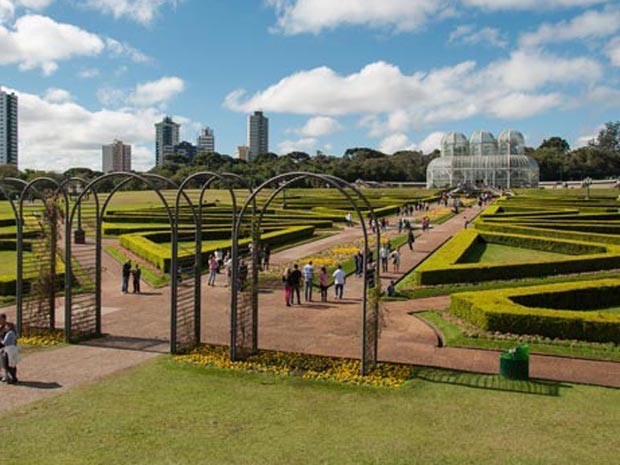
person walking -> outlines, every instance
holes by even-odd
[[[292,289],[290,275],[291,277],[291,270],[290,268],[286,268],[285,272],[283,273],[282,280],[284,287],[284,293],[286,306],[291,306],[291,301]]]
[[[391,259],[393,266],[393,272],[399,272],[400,260],[401,262],[400,252],[396,248],[391,254]]]
[[[303,268],[304,289],[304,293],[305,301],[312,301],[312,297],[314,272],[312,261],[309,261]]]
[[[388,271],[388,258],[389,254],[387,246],[383,244],[380,249],[380,256],[382,268],[383,273]]]
[[[321,302],[327,302],[327,292],[330,282],[329,275],[325,266],[323,266],[320,271],[318,279],[319,279],[319,283],[321,299]]]
[[[409,229],[407,237],[407,243],[410,250],[413,251],[413,245],[415,241],[415,237],[412,229]]]
[[[302,275],[301,271],[299,269],[298,264],[294,264],[293,270],[290,275],[290,281],[292,289],[291,296],[291,304],[294,304],[294,299],[296,295],[297,298],[297,304],[301,306],[300,295],[300,291]]]
[[[215,255],[211,255],[209,261],[209,272],[208,285],[211,286],[215,286],[215,282],[219,266],[218,260],[216,259]]]
[[[270,255],[271,252],[270,247],[268,243],[266,243],[263,249],[263,267],[264,271],[269,269]]]
[[[129,278],[131,274],[131,261],[129,260],[123,264],[122,271],[122,293],[127,293],[128,291]]]
[[[141,270],[138,265],[137,262],[135,268],[132,272],[133,282],[133,293],[141,293],[140,286]]]
[[[224,261],[224,265],[226,277],[226,287],[230,287],[231,283],[232,275],[232,260],[231,256],[227,254]]]
[[[221,268],[223,264],[223,253],[221,249],[217,249],[214,253],[215,259],[217,260],[218,266],[217,273],[219,273]]]
[[[19,355],[17,343],[17,335],[15,325],[10,322],[6,322],[2,328],[2,336],[0,344],[2,364],[4,375],[2,381],[10,384],[14,384],[18,381],[17,376],[17,364],[19,361]],[[7,316],[3,315],[5,320]]]
[[[342,299],[343,297],[344,288],[346,277],[346,275],[342,267],[343,266],[339,264],[337,268],[333,273],[335,288],[335,294],[336,298]]]
[[[354,258],[355,262],[355,276],[357,277],[361,277],[363,273],[363,255],[360,249]]]

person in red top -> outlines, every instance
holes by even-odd
[[[327,302],[327,292],[330,282],[330,277],[325,266],[323,266],[320,271],[318,279],[319,279],[320,292],[321,298],[321,302]]]

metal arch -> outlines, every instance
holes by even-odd
[[[155,193],[162,203],[165,208],[170,226],[172,229],[173,217],[169,205],[165,198],[161,193],[160,190],[151,180],[154,176],[142,176],[132,172],[113,172],[105,174],[90,181],[76,200],[70,219],[69,231],[76,211],[77,205],[83,201],[83,198],[91,192],[94,194],[97,206],[96,217],[96,295],[96,333],[101,334],[101,262],[102,228],[103,218],[110,202],[114,196],[121,188],[132,180],[137,180]],[[112,189],[99,209],[99,201],[96,186],[106,179],[120,178],[122,180]],[[65,320],[70,322],[71,316],[71,298],[69,297],[65,302]],[[65,334],[68,339],[71,337],[70,331]],[[70,240],[68,249],[70,251]]]
[[[45,182],[50,183],[56,187],[56,194],[61,193],[64,201],[64,210],[65,268],[65,302],[68,296],[67,286],[66,283],[71,279],[70,266],[71,257],[70,250],[69,217],[69,204],[67,194],[61,183],[50,177],[40,177],[26,183],[20,195],[19,204],[19,217],[17,231],[17,273],[16,291],[17,297],[16,308],[18,332],[22,332],[23,314],[23,227],[23,206],[26,194],[32,189],[36,192],[36,185]],[[49,319],[50,328],[55,328],[55,292],[54,296],[50,296],[50,312]],[[51,258],[55,274],[56,262],[55,252]],[[46,200],[42,195],[41,200]]]
[[[215,180],[223,182],[231,175],[226,173],[220,174],[209,171],[203,171],[193,174],[184,180],[178,188],[175,200],[175,220],[173,225],[172,244],[171,283],[171,345],[176,351],[177,341],[178,293],[178,221],[180,209],[180,200],[183,195],[190,207],[194,218],[195,230],[194,282],[194,308],[195,340],[199,343],[201,339],[201,294],[202,260],[202,206],[205,192]],[[205,177],[209,178],[202,184],[198,202],[198,213],[194,203],[184,190],[193,181]],[[237,208],[236,197],[233,189],[229,187],[228,189],[232,202],[232,218],[233,228]]]
[[[375,225],[375,234],[376,238],[375,251],[376,256],[375,265],[375,285],[380,291],[381,281],[380,283],[381,271],[380,253],[381,243],[381,234],[376,215],[373,208],[367,198],[355,184],[347,182],[333,175],[325,175],[341,183],[353,190],[366,206]],[[372,333],[374,336],[373,340],[374,362],[377,362],[379,331],[379,300],[375,298],[374,303],[372,323]],[[364,325],[368,322],[367,313],[364,315]],[[364,338],[368,336],[368,331],[363,331]],[[364,270],[367,264],[364,262]],[[367,312],[367,307],[363,308]],[[367,251],[363,254],[366,256]]]
[[[264,189],[276,182],[293,179],[295,181],[304,178],[311,178],[317,179],[331,185],[340,191],[351,204],[359,218],[362,226],[364,241],[364,249],[368,251],[368,236],[364,219],[361,211],[357,203],[346,190],[343,185],[347,183],[337,178],[314,173],[304,172],[292,172],[273,177],[262,184],[254,190],[243,206],[238,216],[233,233],[233,242],[238,248],[239,232],[243,218],[247,211],[248,206],[250,202],[254,202],[258,194]],[[233,257],[231,309],[230,356],[232,360],[238,359],[237,346],[237,322],[238,316],[237,312],[238,276],[238,257]],[[365,252],[363,259],[363,293],[362,297],[363,317],[364,318],[362,331],[363,335],[362,354],[362,374],[366,374],[368,370],[366,356],[366,317],[367,295],[367,257]],[[257,338],[257,331],[255,331],[252,338]],[[271,201],[276,197],[272,195],[269,200]],[[257,321],[253,321],[253,326],[257,325]],[[289,180],[283,188],[291,183]],[[255,260],[253,266],[256,267]]]

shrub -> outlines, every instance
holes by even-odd
[[[537,335],[553,338],[574,339],[596,342],[607,342],[620,343],[620,315],[591,310],[592,306],[620,305],[620,279],[608,279],[571,283],[566,283],[520,288],[512,288],[497,290],[460,293],[451,295],[451,313],[470,322],[482,330],[509,333]],[[601,301],[596,298],[606,296]]]

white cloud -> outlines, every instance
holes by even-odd
[[[418,150],[426,154],[433,152],[435,149],[439,149],[440,147],[441,140],[444,136],[444,132],[436,131],[438,132],[433,132],[420,142],[414,145],[414,149]]]
[[[0,25],[13,19],[15,10],[13,3],[9,0],[0,0]]]
[[[295,131],[302,135],[309,137],[320,137],[332,134],[341,130],[342,130],[342,126],[335,118],[324,116],[318,116],[310,119],[306,122],[304,126]]]
[[[127,96],[126,92],[121,89],[110,86],[105,86],[98,89],[96,93],[97,99],[103,106],[108,108],[113,107],[122,106],[125,101]]]
[[[524,46],[531,47],[546,43],[559,42],[592,38],[598,38],[610,36],[620,29],[620,8],[606,8],[600,11],[591,10],[573,18],[569,21],[562,21],[554,24],[544,23],[534,32],[523,34],[520,39],[520,43]]]
[[[509,57],[493,62],[480,69],[472,60],[443,68],[405,74],[396,66],[383,62],[369,64],[356,73],[341,75],[326,67],[297,72],[250,96],[242,90],[231,92],[223,103],[230,109],[247,113],[259,108],[265,111],[315,115],[357,115],[361,117],[360,125],[368,128],[370,137],[385,137],[434,124],[466,119],[475,116],[491,116],[507,119],[523,118],[541,113],[552,108],[565,106],[568,100],[560,92],[561,87],[567,85],[589,88],[601,78],[602,68],[597,61],[584,57],[566,58],[531,50],[513,52]]]
[[[73,102],[53,102],[29,93],[18,92],[20,106],[20,168],[49,169],[60,171],[77,166],[83,166],[101,170],[101,145],[119,139],[134,145],[134,168],[140,170],[150,169],[154,164],[155,159],[152,147],[154,136],[154,124],[164,116],[159,110],[150,108],[91,111]]]
[[[20,6],[27,8],[36,10],[40,10],[45,8],[51,4],[55,0],[17,0],[15,3]]]
[[[508,44],[508,42],[502,35],[501,31],[496,28],[487,27],[477,30],[471,25],[460,25],[450,34],[449,39],[450,42],[456,42],[470,45],[485,44],[501,48],[505,48]]]
[[[184,90],[185,84],[183,80],[177,77],[164,77],[156,81],[152,81],[137,85],[134,92],[128,98],[128,102],[133,105],[140,106],[149,106],[161,104],[166,102]]]
[[[105,38],[107,49],[113,54],[119,56],[126,56],[136,63],[142,63],[146,62],[150,60],[147,56],[138,50],[126,43],[123,43],[111,38]]]
[[[40,68],[47,75],[53,73],[58,67],[57,62],[79,56],[89,56],[98,55],[105,47],[104,42],[96,35],[69,24],[58,23],[47,17],[36,15],[28,15],[18,18],[11,30],[0,26],[0,64],[19,64],[20,68],[26,70]]]
[[[398,134],[393,134],[386,137],[380,142],[378,149],[380,151],[387,154],[392,154],[398,151],[405,150],[412,150],[414,147],[408,136],[402,133],[396,133]]]
[[[46,16],[28,14],[18,18],[12,26],[2,26],[0,20],[0,65],[18,64],[21,70],[41,69],[45,75],[50,75],[58,69],[58,62],[69,60],[76,57],[97,56],[107,49],[111,54],[126,56],[135,62],[143,62],[149,60],[146,56],[129,45],[110,38],[103,38],[96,34],[92,33],[70,24],[60,23]]]
[[[529,10],[540,11],[567,8],[580,7],[587,7],[608,2],[610,0],[461,0],[465,6],[469,6],[492,10]]]
[[[620,67],[620,36],[619,36],[612,39],[607,45],[605,49],[605,53],[609,58],[612,64],[617,67]]]
[[[296,151],[309,152],[317,147],[318,141],[316,138],[302,138],[298,140],[284,140],[278,144],[278,149],[280,154],[287,154]]]
[[[88,7],[99,11],[106,14],[110,14],[116,18],[126,17],[132,20],[140,23],[146,25],[150,24],[158,15],[163,7],[167,5],[174,7],[178,4],[177,0],[85,0],[84,4]]]
[[[46,92],[43,98],[48,102],[55,103],[64,103],[73,101],[73,96],[66,90],[58,88],[49,88]]]
[[[372,28],[386,28],[399,32],[420,30],[430,22],[462,14],[468,8],[476,8],[489,11],[498,10],[515,10],[546,11],[566,8],[585,7],[606,3],[610,0],[414,0],[384,0],[380,1],[356,0],[265,0],[276,12],[276,25],[273,30],[287,34],[312,33],[316,34],[343,26],[364,26]]]
[[[96,68],[86,68],[79,71],[78,76],[86,79],[91,78],[98,77],[100,74],[100,70]]]
[[[266,0],[276,10],[277,18],[277,25],[275,29],[286,34],[313,33],[318,33],[325,29],[332,29],[344,25],[363,25],[375,28],[389,27],[399,31],[412,31],[418,29],[434,18],[439,18],[453,14],[452,1],[446,0],[383,0],[379,2],[370,2],[366,0],[340,0],[335,2],[331,0]]]

